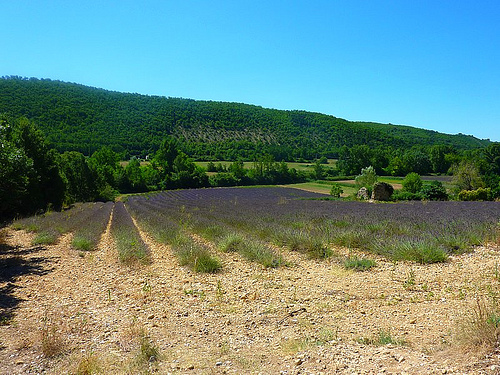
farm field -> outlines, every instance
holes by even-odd
[[[350,373],[493,374],[500,370],[500,355],[488,349],[487,331],[478,331],[470,321],[480,305],[483,314],[495,302],[499,287],[499,235],[500,202],[420,202],[381,204],[321,200],[322,195],[288,188],[269,187],[265,188],[226,188],[170,191],[125,197],[121,202],[81,204],[65,212],[19,220],[2,232],[3,242],[0,257],[1,318],[0,333],[0,373],[154,373],[205,374],[220,373],[307,374]]]
[[[302,163],[298,162],[285,162],[289,168],[294,168],[298,170],[304,170],[309,171],[313,169],[315,163],[310,163],[306,162]],[[335,167],[337,160],[335,159],[328,159],[328,164],[321,164],[325,167]],[[233,162],[227,161],[213,162],[215,164],[221,164],[226,168]],[[208,162],[197,161],[195,164],[204,168],[207,168]],[[254,163],[252,162],[244,162],[244,168],[251,168]]]
[[[286,185],[284,186],[321,194],[329,194],[333,183],[341,186],[344,192],[341,196],[346,197],[355,194],[357,191],[356,183],[354,179],[349,180],[327,181],[323,180],[300,183]],[[451,183],[451,176],[422,176],[423,183],[428,184],[432,181],[441,181],[446,189],[450,189],[452,187]],[[403,177],[378,176],[378,182],[385,182],[391,184],[395,190],[402,190]]]

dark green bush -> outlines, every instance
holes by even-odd
[[[334,197],[339,198],[344,191],[340,185],[334,183],[330,191],[330,195]]]
[[[407,191],[396,191],[391,197],[393,201],[417,201],[422,200],[422,195],[419,193],[414,193]]]
[[[429,185],[424,185],[420,192],[423,199],[437,201],[444,201],[448,200],[448,195],[444,186],[440,181],[432,181]]]
[[[422,188],[423,184],[420,175],[414,172],[410,172],[412,173],[407,174],[402,183],[403,189],[406,192],[417,194]]]

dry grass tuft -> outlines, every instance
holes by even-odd
[[[101,373],[102,371],[99,358],[92,352],[89,352],[81,359],[76,370],[75,375],[91,375]]]
[[[49,358],[57,356],[61,354],[65,351],[66,347],[66,343],[62,335],[55,325],[48,319],[44,318],[43,322],[43,326],[41,330],[41,348],[42,352],[45,357]]]
[[[500,306],[497,299],[493,298],[489,301],[478,298],[474,307],[470,310],[470,314],[459,325],[456,335],[456,340],[459,346],[472,351],[490,351],[499,347],[500,329]]]
[[[137,371],[149,370],[153,369],[160,360],[160,352],[157,345],[145,329],[134,319],[124,332],[121,339],[121,346],[126,351],[135,352],[134,356],[130,365],[130,371],[134,372]]]

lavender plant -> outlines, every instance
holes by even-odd
[[[88,251],[96,248],[101,237],[104,232],[109,221],[110,215],[114,205],[112,202],[108,202],[100,205],[98,210],[94,212],[92,219],[83,222],[81,226],[75,230],[74,236],[72,241],[72,245],[75,249]]]
[[[122,202],[117,202],[114,206],[111,227],[111,232],[115,241],[120,261],[126,264],[132,264],[137,262],[145,264],[150,262],[150,258],[149,249],[142,239],[137,228],[127,210]]]

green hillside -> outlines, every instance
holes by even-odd
[[[154,152],[166,135],[173,135],[187,154],[201,160],[229,160],[239,158],[251,159],[255,154],[267,153],[273,154],[277,160],[312,159],[320,156],[337,157],[342,146],[352,147],[361,143],[373,147],[382,146],[406,148],[417,145],[445,144],[458,149],[472,149],[486,146],[491,142],[464,135],[449,135],[412,127],[360,122],[353,122],[327,115],[302,111],[284,111],[237,103],[204,101],[114,92],[72,83],[33,78],[5,77],[0,79],[0,112],[16,117],[25,116],[35,121],[42,130],[51,144],[60,151],[75,150],[89,155],[105,144],[118,152],[126,152],[130,155],[145,156]]]

